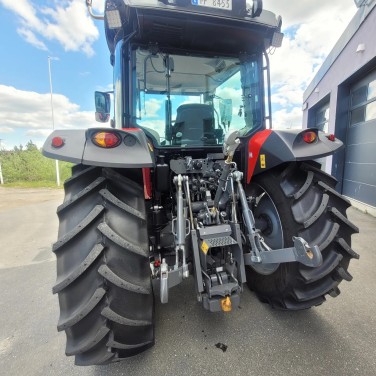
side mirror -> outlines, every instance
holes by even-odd
[[[110,94],[108,93],[96,91],[95,94],[95,104],[96,110],[95,117],[97,122],[105,123],[109,121],[110,117],[111,105],[111,101]]]

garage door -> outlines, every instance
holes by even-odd
[[[347,133],[345,165],[343,187],[343,194],[349,197],[369,205],[376,207],[376,70],[352,87],[351,91],[350,116],[350,122]]]

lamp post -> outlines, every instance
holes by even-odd
[[[0,161],[0,184],[3,185],[4,183],[2,172],[1,159]],[[1,151],[1,143],[3,140],[4,139],[0,139],[0,153]]]
[[[55,127],[54,120],[54,116],[53,97],[52,76],[51,73],[51,60],[58,60],[58,58],[56,58],[48,56],[49,77],[50,87],[51,107],[52,123],[52,127],[53,131]],[[59,167],[58,160],[55,160],[56,164],[56,180],[57,186],[60,186],[60,180]]]

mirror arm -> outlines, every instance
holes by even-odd
[[[93,13],[92,6],[92,0],[86,0],[86,5],[89,13],[92,18],[96,20],[104,20],[104,15],[97,15]]]

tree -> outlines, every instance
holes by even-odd
[[[18,182],[55,182],[55,161],[44,157],[36,145],[30,140],[25,147],[21,146],[15,146],[13,150],[0,152],[0,158],[2,165],[3,174],[7,183]],[[60,162],[59,165],[61,178],[64,180],[70,177],[72,164],[67,162]]]
[[[38,145],[36,145],[30,140],[26,145],[26,150],[28,151],[32,151],[39,150],[37,146]]]

